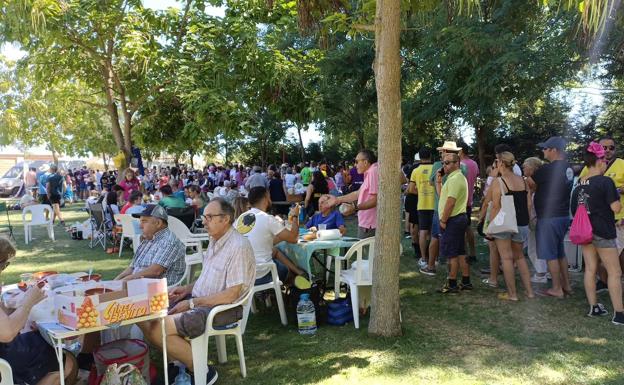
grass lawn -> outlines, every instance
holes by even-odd
[[[286,327],[281,326],[277,309],[268,309],[250,317],[244,341],[248,378],[242,380],[238,366],[238,358],[233,340],[228,342],[229,362],[218,367],[221,384],[533,384],[537,385],[554,384],[624,384],[624,328],[612,325],[609,317],[596,319],[585,317],[587,307],[580,274],[573,274],[575,292],[572,297],[564,300],[541,298],[534,300],[521,299],[520,303],[507,303],[497,300],[495,292],[480,285],[477,269],[485,265],[487,256],[481,243],[479,260],[473,275],[474,291],[446,297],[435,292],[445,278],[442,271],[434,279],[419,274],[411,245],[408,240],[404,240],[404,252],[401,258],[401,298],[404,336],[385,339],[368,336],[367,330],[368,316],[361,319],[361,330],[355,330],[351,324],[342,327],[326,326],[319,328],[316,336],[300,336],[293,321]],[[87,241],[72,241],[59,225],[55,226],[56,242],[48,240],[43,228],[34,230],[35,241],[29,246],[24,245],[20,213],[13,211],[10,218],[16,226],[18,256],[0,278],[5,284],[17,282],[20,273],[47,270],[66,271],[87,271],[90,267],[110,279],[128,264],[131,254],[129,250],[119,258],[115,255],[107,255],[101,248],[89,249]],[[64,210],[68,222],[86,219],[86,214],[77,210],[80,204]],[[602,294],[599,299],[611,310],[608,294]],[[210,357],[216,361],[216,354],[211,344]],[[7,223],[2,212],[0,224]]]

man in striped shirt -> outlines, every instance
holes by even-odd
[[[169,293],[170,302],[174,304],[165,320],[165,331],[167,335],[167,351],[172,358],[182,362],[190,372],[194,371],[191,346],[187,338],[196,338],[205,332],[207,318],[212,309],[219,305],[235,303],[245,296],[254,284],[256,268],[253,250],[249,241],[232,227],[234,220],[234,208],[222,198],[214,198],[206,207],[202,216],[204,226],[211,238],[209,246],[204,254],[202,272],[197,281],[191,284],[174,288]],[[213,326],[224,326],[242,319],[242,305],[218,314],[214,319]],[[140,325],[147,340],[157,347],[162,348],[160,323],[156,321]],[[207,373],[206,384],[210,385],[215,383],[218,377],[216,370],[211,366],[200,368],[201,373]],[[170,373],[173,378],[175,369],[170,367]]]

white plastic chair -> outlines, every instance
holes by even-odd
[[[337,256],[335,259],[335,278],[334,287],[335,293],[340,293],[340,283],[343,282],[349,285],[350,290],[354,324],[355,328],[359,330],[359,305],[358,290],[359,286],[372,286],[372,269],[374,257],[374,237],[370,237],[359,241],[352,245],[344,256]],[[342,270],[342,262],[348,263],[355,253],[356,261],[352,262],[350,268],[346,270]],[[364,259],[365,248],[368,248],[368,259]]]
[[[254,286],[251,290],[253,294],[267,290],[274,290],[276,297],[279,312],[282,325],[287,326],[287,317],[282,294],[281,287],[281,282],[278,275],[276,264],[272,262],[257,264],[256,267],[256,271],[266,271],[266,268],[269,268],[272,279],[271,281],[265,284]],[[247,320],[249,315],[249,311],[256,313],[257,311],[254,304],[254,298],[253,295],[249,302],[249,306],[245,309],[242,328],[245,332]]]
[[[245,307],[249,307],[248,303],[253,293],[250,289],[247,294],[239,301],[235,303],[226,305],[221,305],[214,307],[208,316],[205,333],[198,337],[190,340],[191,344],[193,359],[195,385],[205,385],[207,374],[207,362],[209,337],[214,336],[216,340],[217,353],[219,363],[223,363],[227,362],[227,353],[225,341],[225,335],[231,335],[235,336],[240,365],[241,374],[243,378],[247,376],[242,337],[244,330],[241,325],[245,321],[245,317],[237,322],[235,326],[230,328],[217,329],[213,328],[213,321],[215,316],[219,313],[243,305],[243,314],[245,314]]]
[[[28,244],[32,238],[32,227],[37,226],[43,226],[47,227],[48,235],[51,240],[55,241],[52,219],[54,215],[51,205],[39,204],[25,207],[22,212],[22,219],[24,227],[25,243]],[[25,220],[28,213],[30,213],[31,217],[30,221]],[[46,210],[48,215],[48,219],[46,219]]]
[[[175,217],[169,216],[168,219],[168,227],[184,245],[187,251],[192,248],[192,252],[185,255],[186,268],[183,277],[176,283],[169,286],[171,288],[179,285],[184,281],[190,281],[193,265],[201,264],[203,261],[202,241],[209,241],[209,235],[206,233],[192,233],[184,223]]]
[[[115,214],[114,217],[116,222],[121,224],[122,228],[122,232],[120,240],[119,251],[119,258],[122,252],[124,243],[124,239],[128,238],[132,240],[132,247],[135,253],[140,243],[141,232],[137,232],[134,224],[137,219],[128,214]]]
[[[0,359],[0,385],[13,385],[14,383],[13,381],[12,370],[9,364],[6,360],[2,359]]]

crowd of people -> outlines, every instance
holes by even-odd
[[[111,216],[120,213],[140,218],[141,241],[130,264],[115,279],[128,280],[140,277],[166,278],[170,284],[181,282],[185,272],[185,246],[168,227],[169,216],[176,210],[193,208],[210,238],[198,280],[192,284],[175,287],[170,293],[172,307],[166,321],[167,349],[171,357],[183,363],[188,371],[204,374],[211,385],[219,377],[214,367],[194,368],[188,339],[202,334],[212,307],[241,300],[253,286],[271,282],[270,263],[275,263],[281,282],[290,282],[305,272],[275,246],[279,242],[297,243],[300,224],[313,231],[321,227],[346,232],[344,215],[357,214],[358,238],[374,237],[377,226],[378,165],[374,153],[361,149],[351,167],[344,163],[333,167],[326,162],[259,167],[209,165],[200,171],[184,167],[150,168],[142,176],[132,169],[103,173],[85,168],[61,172],[53,165],[36,179],[38,200],[54,205],[54,214],[62,221],[60,206],[68,190],[88,205],[101,202]],[[585,262],[584,287],[589,306],[588,316],[603,316],[610,313],[598,300],[597,292],[608,290],[611,299],[614,324],[624,325],[621,273],[624,227],[622,204],[624,188],[624,160],[617,158],[615,142],[608,136],[586,146],[583,157],[584,169],[575,171],[566,158],[564,138],[552,137],[538,145],[545,158],[525,158],[521,168],[509,145],[496,145],[492,164],[486,168],[487,178],[481,187],[478,166],[469,156],[466,144],[447,141],[436,149],[440,156],[436,162],[433,149],[421,148],[413,163],[403,165],[405,227],[423,276],[436,277],[441,265],[446,265],[446,278],[438,292],[448,294],[473,290],[470,265],[477,260],[474,228],[488,244],[490,267],[481,271],[487,276],[480,281],[485,287],[499,288],[498,276],[502,274],[506,291],[497,294],[501,301],[520,301],[516,280],[517,269],[527,300],[540,295],[565,299],[573,290],[568,272],[568,259],[564,247],[571,220],[579,212],[587,212],[593,232],[591,242],[581,245]],[[0,337],[0,356],[13,362],[15,375],[29,383],[51,383],[49,372],[56,360],[38,334],[16,335],[26,321],[29,309],[44,298],[42,291],[36,285],[27,290],[25,306],[10,314],[0,311],[0,321],[4,325]],[[160,324],[146,323],[139,325],[145,339],[160,349]],[[0,270],[5,268],[16,253],[8,241],[0,238]],[[242,308],[232,308],[217,321],[224,326],[241,318]],[[39,354],[44,364],[21,360],[21,354]],[[537,291],[531,286],[550,282],[550,286]],[[180,369],[171,366],[172,377]],[[531,260],[533,276],[525,255]],[[476,213],[473,204],[481,206]]]
[[[583,168],[574,168],[567,160],[565,139],[553,136],[538,145],[544,156],[544,160],[534,157],[525,159],[521,168],[509,145],[501,144],[495,147],[494,162],[487,168],[476,228],[488,243],[490,267],[480,271],[487,276],[481,280],[486,287],[499,288],[498,276],[502,273],[506,291],[497,294],[501,300],[516,301],[520,299],[516,284],[516,269],[520,276],[526,298],[533,299],[535,295],[564,298],[573,292],[568,272],[569,264],[565,249],[572,218],[576,215],[579,203],[587,210],[593,232],[592,242],[581,245],[585,267],[584,285],[589,307],[588,316],[603,316],[609,314],[605,306],[598,302],[596,292],[608,291],[612,302],[614,324],[624,325],[622,298],[621,267],[624,263],[624,212],[622,208],[624,188],[624,160],[616,157],[615,141],[608,136],[588,145],[584,151]],[[439,293],[455,293],[473,289],[469,264],[476,259],[472,217],[473,194],[478,183],[479,167],[468,156],[465,143],[459,146],[454,142],[446,142],[438,149],[441,161],[433,163],[430,149],[424,148],[416,155],[414,164],[405,166],[403,171],[409,182],[405,195],[406,228],[423,275],[436,276],[436,265],[448,262],[448,276]],[[546,284],[550,281],[550,288],[534,290],[532,284]],[[535,271],[533,276],[525,256],[525,248]]]

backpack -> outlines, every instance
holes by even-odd
[[[585,203],[587,196],[582,189],[578,196],[578,206],[571,225],[569,237],[571,242],[576,245],[582,245],[591,243],[593,238],[593,230],[589,216],[589,212],[586,207]]]

